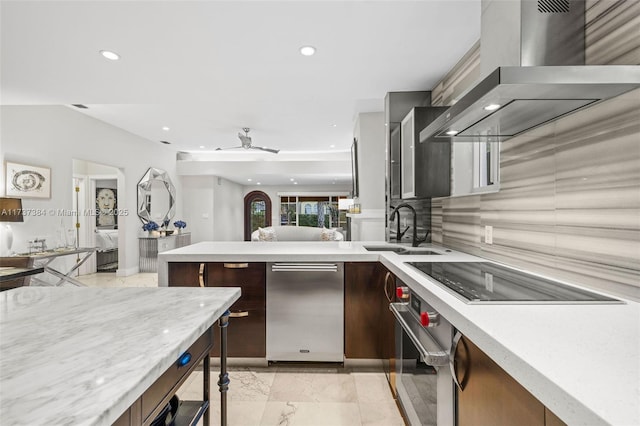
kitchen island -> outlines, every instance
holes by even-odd
[[[499,304],[487,305],[467,304],[436,282],[405,262],[461,262],[486,260],[437,245],[424,245],[420,247],[438,252],[438,256],[402,255],[387,251],[367,251],[364,246],[385,244],[380,242],[204,242],[160,254],[159,259],[159,285],[168,285],[168,262],[285,262],[307,261],[379,262],[428,302],[458,330],[470,339],[541,402],[567,424],[595,425],[599,424],[640,425],[640,303],[626,300],[621,304]]]
[[[167,372],[175,375],[168,388],[181,380],[185,371],[173,373],[177,361],[188,349],[211,344],[211,327],[241,295],[238,288],[189,289],[185,288],[120,288],[24,287],[0,293],[0,424],[15,425],[65,424],[82,425],[111,425],[140,400],[145,393],[160,377],[167,378]],[[193,353],[193,363],[201,355]],[[148,412],[153,413],[159,411],[155,407]],[[142,400],[142,415],[146,403]]]

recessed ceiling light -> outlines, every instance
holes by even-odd
[[[331,127],[335,127],[333,128],[337,127],[337,124],[332,124]]]
[[[292,182],[296,180],[294,178],[290,178],[291,183]]]
[[[111,51],[105,50],[100,50],[100,54],[107,59],[114,61],[119,60],[120,58],[120,56],[116,53]]]
[[[199,146],[200,149],[204,149],[206,147],[204,146]]]
[[[331,144],[333,145],[330,145],[330,148],[335,148],[335,145]]]
[[[258,182],[255,184],[260,185],[261,185],[261,182]]]
[[[295,185],[299,184],[297,182],[293,182],[294,186]]]
[[[483,109],[487,111],[494,111],[500,108],[502,106],[498,104],[490,104],[486,106]]]
[[[451,130],[446,132],[447,135],[452,136],[457,135],[455,134],[460,133],[456,130]]]
[[[311,46],[304,46],[300,48],[300,53],[304,56],[310,56],[314,55],[316,51],[315,47]]]
[[[250,178],[249,178],[246,180],[250,182],[253,180]]]
[[[171,129],[169,127],[165,126],[161,128],[163,129],[161,130],[168,131]]]

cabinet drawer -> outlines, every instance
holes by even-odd
[[[186,365],[182,366],[177,366],[177,361],[163,374],[156,381],[141,397],[142,411],[142,418],[146,420],[151,415],[156,415],[155,411],[161,403],[164,406],[193,369],[197,366],[200,361],[211,347],[212,343],[212,333],[210,329],[188,348],[186,352],[190,353],[192,357],[190,362]]]
[[[236,303],[237,309],[248,308],[255,308],[264,307],[266,295],[266,263],[229,262],[224,263],[208,263],[206,269],[207,278],[206,285],[210,287],[240,287],[242,292],[241,298]]]

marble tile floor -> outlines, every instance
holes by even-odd
[[[229,369],[230,385],[228,396],[228,426],[235,426],[366,426],[403,426],[404,422],[393,399],[383,371],[346,368],[341,367],[272,365],[268,367],[235,368]],[[187,380],[177,393],[182,400],[196,400],[202,396],[202,371],[196,371]],[[217,367],[212,367],[211,380],[211,398],[212,404],[211,425],[218,425],[220,416]]]

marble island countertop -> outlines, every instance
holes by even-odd
[[[64,424],[75,425],[111,425],[199,337],[240,297],[240,288],[128,288],[25,287],[0,293],[0,423],[8,425]]]
[[[429,303],[545,405],[569,425],[640,425],[640,304],[626,299],[623,304],[517,304],[477,305],[465,303],[436,282],[405,263],[417,261],[459,262],[487,260],[436,245],[422,244],[419,249],[436,251],[441,255],[431,256],[399,255],[393,252],[364,250],[364,246],[381,246],[385,242],[204,242],[159,254],[159,285],[167,285],[167,262],[192,262],[251,261],[260,262],[283,261],[379,261]]]

